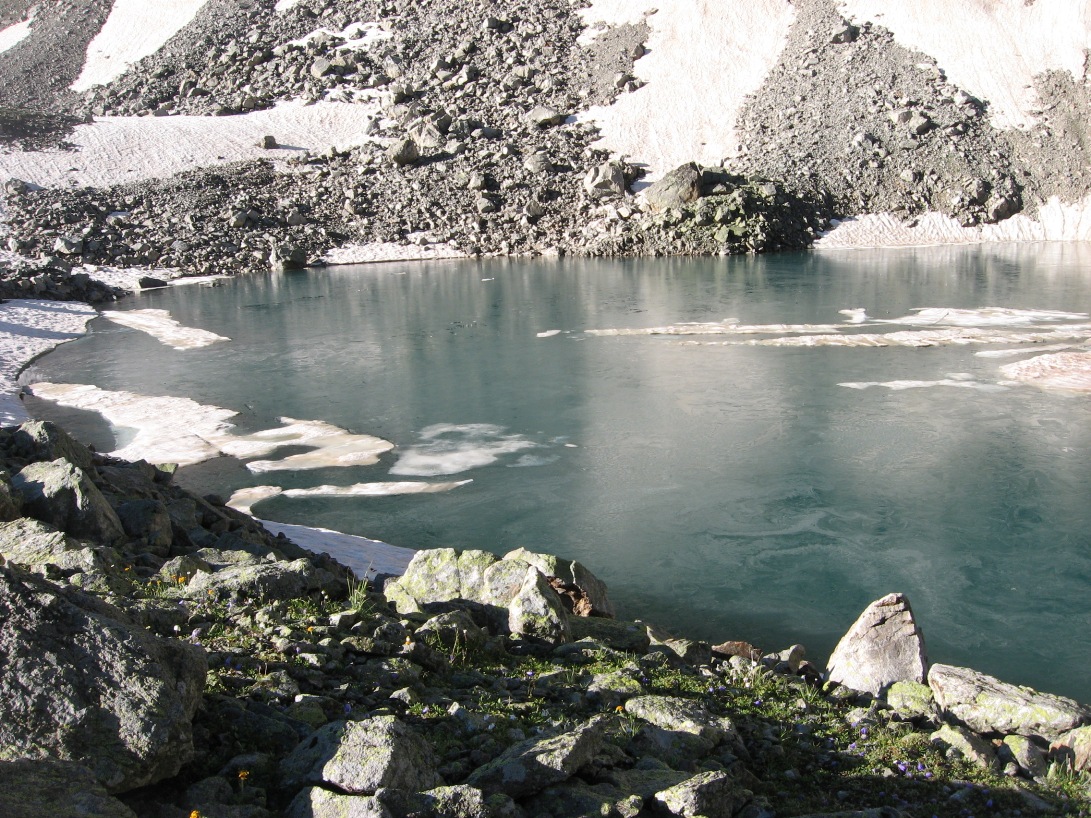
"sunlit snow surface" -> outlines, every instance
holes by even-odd
[[[155,52],[172,36],[192,20],[208,0],[155,0],[150,4],[145,0],[114,0],[109,18],[89,46],[83,70],[71,88],[79,93],[97,85],[104,85],[120,76],[130,65]]]
[[[4,53],[17,45],[29,35],[31,31],[31,26],[34,20],[36,9],[32,9],[27,19],[12,25],[0,31],[0,53]]]
[[[535,448],[539,445],[523,435],[509,434],[501,427],[489,424],[436,424],[422,429],[419,435],[422,442],[403,450],[396,464],[391,470],[391,474],[409,476],[434,476],[455,474],[495,463],[502,455],[515,453]]]

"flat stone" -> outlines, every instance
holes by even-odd
[[[941,711],[978,733],[1001,735],[1016,734],[1052,742],[1068,732],[1091,722],[1091,709],[1070,699],[1006,683],[971,669],[938,664],[929,670],[928,681]]]
[[[674,786],[655,794],[654,801],[657,807],[667,814],[684,818],[729,818],[751,798],[752,793],[739,787],[728,773],[718,771],[698,774]]]

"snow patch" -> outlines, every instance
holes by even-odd
[[[1037,101],[1033,91],[1034,76],[1049,70],[1066,70],[1078,81],[1084,80],[1086,52],[1091,48],[1091,33],[1085,4],[1061,0],[994,0],[972,3],[952,3],[947,0],[840,0],[845,13],[857,22],[868,22],[888,28],[899,44],[934,57],[951,82],[989,104],[990,119],[997,128],[1025,128],[1034,125]]]
[[[940,380],[899,380],[884,382],[844,382],[837,385],[844,387],[863,390],[872,387],[879,387],[894,391],[901,391],[911,389],[946,387],[966,388],[990,392],[1005,391],[1006,387],[1000,385],[959,378],[948,377]]]
[[[274,534],[283,534],[298,545],[314,553],[327,553],[340,563],[352,569],[356,576],[362,579],[373,579],[377,574],[402,575],[416,552],[412,549],[395,546],[379,541],[334,531],[328,529],[258,520],[266,529]]]
[[[324,485],[306,488],[285,489],[275,486],[259,486],[240,489],[233,494],[227,504],[233,508],[249,514],[253,506],[260,502],[278,496],[293,498],[308,497],[377,497],[439,493],[447,492],[472,482],[472,479],[448,482],[394,481],[359,483],[344,486]]]
[[[33,8],[28,16],[26,20],[10,26],[0,31],[0,53],[4,53],[14,47],[28,36],[31,31],[31,26],[35,18],[37,9]]]
[[[152,10],[146,0],[114,0],[110,14],[98,35],[90,43],[82,72],[71,87],[74,91],[83,92],[96,85],[105,85],[120,76],[130,65],[155,52],[175,34],[191,21],[208,0],[155,0]]]
[[[231,339],[206,330],[183,326],[171,317],[168,311],[156,309],[144,309],[128,311],[103,311],[103,316],[117,324],[149,334],[164,344],[178,350],[186,350],[200,348]]]
[[[283,103],[271,109],[227,117],[181,116],[155,117],[105,117],[76,127],[69,138],[74,151],[54,150],[0,154],[0,178],[14,177],[46,188],[71,185],[101,187],[173,175],[180,172],[245,160],[282,157],[305,150],[317,152],[332,147],[343,150],[372,141],[366,126],[378,111],[378,103],[364,104],[322,102],[309,106],[300,101]],[[258,146],[262,136],[273,134],[282,148],[273,151]]]
[[[1038,216],[1034,219],[1018,214],[998,223],[965,227],[952,218],[939,213],[928,213],[907,222],[891,214],[868,214],[845,219],[815,241],[815,249],[914,247],[921,246],[975,244],[990,242],[1085,241],[1091,241],[1091,194],[1077,203],[1063,203],[1055,195],[1039,208]]]
[[[464,252],[448,244],[432,244],[420,245],[389,242],[378,242],[366,244],[353,244],[331,249],[321,259],[326,263],[332,265],[341,265],[395,261],[411,261],[462,258],[467,257]]]
[[[93,307],[81,302],[66,302],[39,300],[13,299],[0,304],[0,426],[17,425],[27,421],[29,417],[18,397],[19,389],[17,377],[22,368],[36,357],[67,341],[80,337],[85,331],[86,324],[98,315]]]
[[[327,28],[321,28],[311,32],[303,37],[287,42],[287,46],[305,47],[313,41],[333,38],[345,40],[336,50],[361,50],[369,48],[378,42],[391,39],[393,35],[381,23],[373,22],[364,23],[360,22],[354,22],[338,33]]]
[[[648,53],[634,64],[634,72],[646,85],[634,92],[621,95],[611,106],[595,106],[577,118],[596,122],[603,136],[597,146],[648,166],[647,182],[688,161],[714,166],[739,153],[735,125],[747,95],[757,91],[779,59],[795,15],[789,0],[721,0],[697,3],[692,0],[595,0],[579,12],[590,29],[588,37],[601,30],[598,22],[614,25],[646,21],[652,31],[647,43]]]

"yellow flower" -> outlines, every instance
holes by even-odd
[[[619,713],[624,712],[624,708],[622,705],[618,705],[615,709],[616,710],[614,711]]]
[[[198,810],[193,810],[190,814],[189,818],[201,818],[201,816]]]
[[[185,576],[180,575],[176,577],[176,579],[179,584],[184,584],[186,580]]]
[[[251,773],[247,770],[239,770],[237,775],[240,781],[246,781]]]

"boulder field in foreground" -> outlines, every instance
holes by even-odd
[[[250,518],[173,486],[169,469],[92,455],[50,424],[0,430],[0,586],[0,815],[17,817],[266,818],[423,817],[508,818],[588,815],[771,818],[783,812],[842,813],[889,806],[892,792],[903,802],[948,803],[950,778],[962,780],[957,809],[1052,810],[1047,780],[1058,769],[1091,769],[1091,711],[1072,701],[1011,686],[970,670],[926,663],[923,640],[904,597],[894,593],[870,605],[834,652],[827,683],[799,645],[767,655],[745,642],[707,644],[673,636],[650,624],[612,619],[614,610],[605,585],[579,563],[519,549],[501,557],[485,551],[418,551],[403,577],[387,579],[383,592],[353,583],[346,568],[269,534]],[[919,778],[885,759],[890,745],[916,764]],[[868,786],[868,764],[888,770]]]

